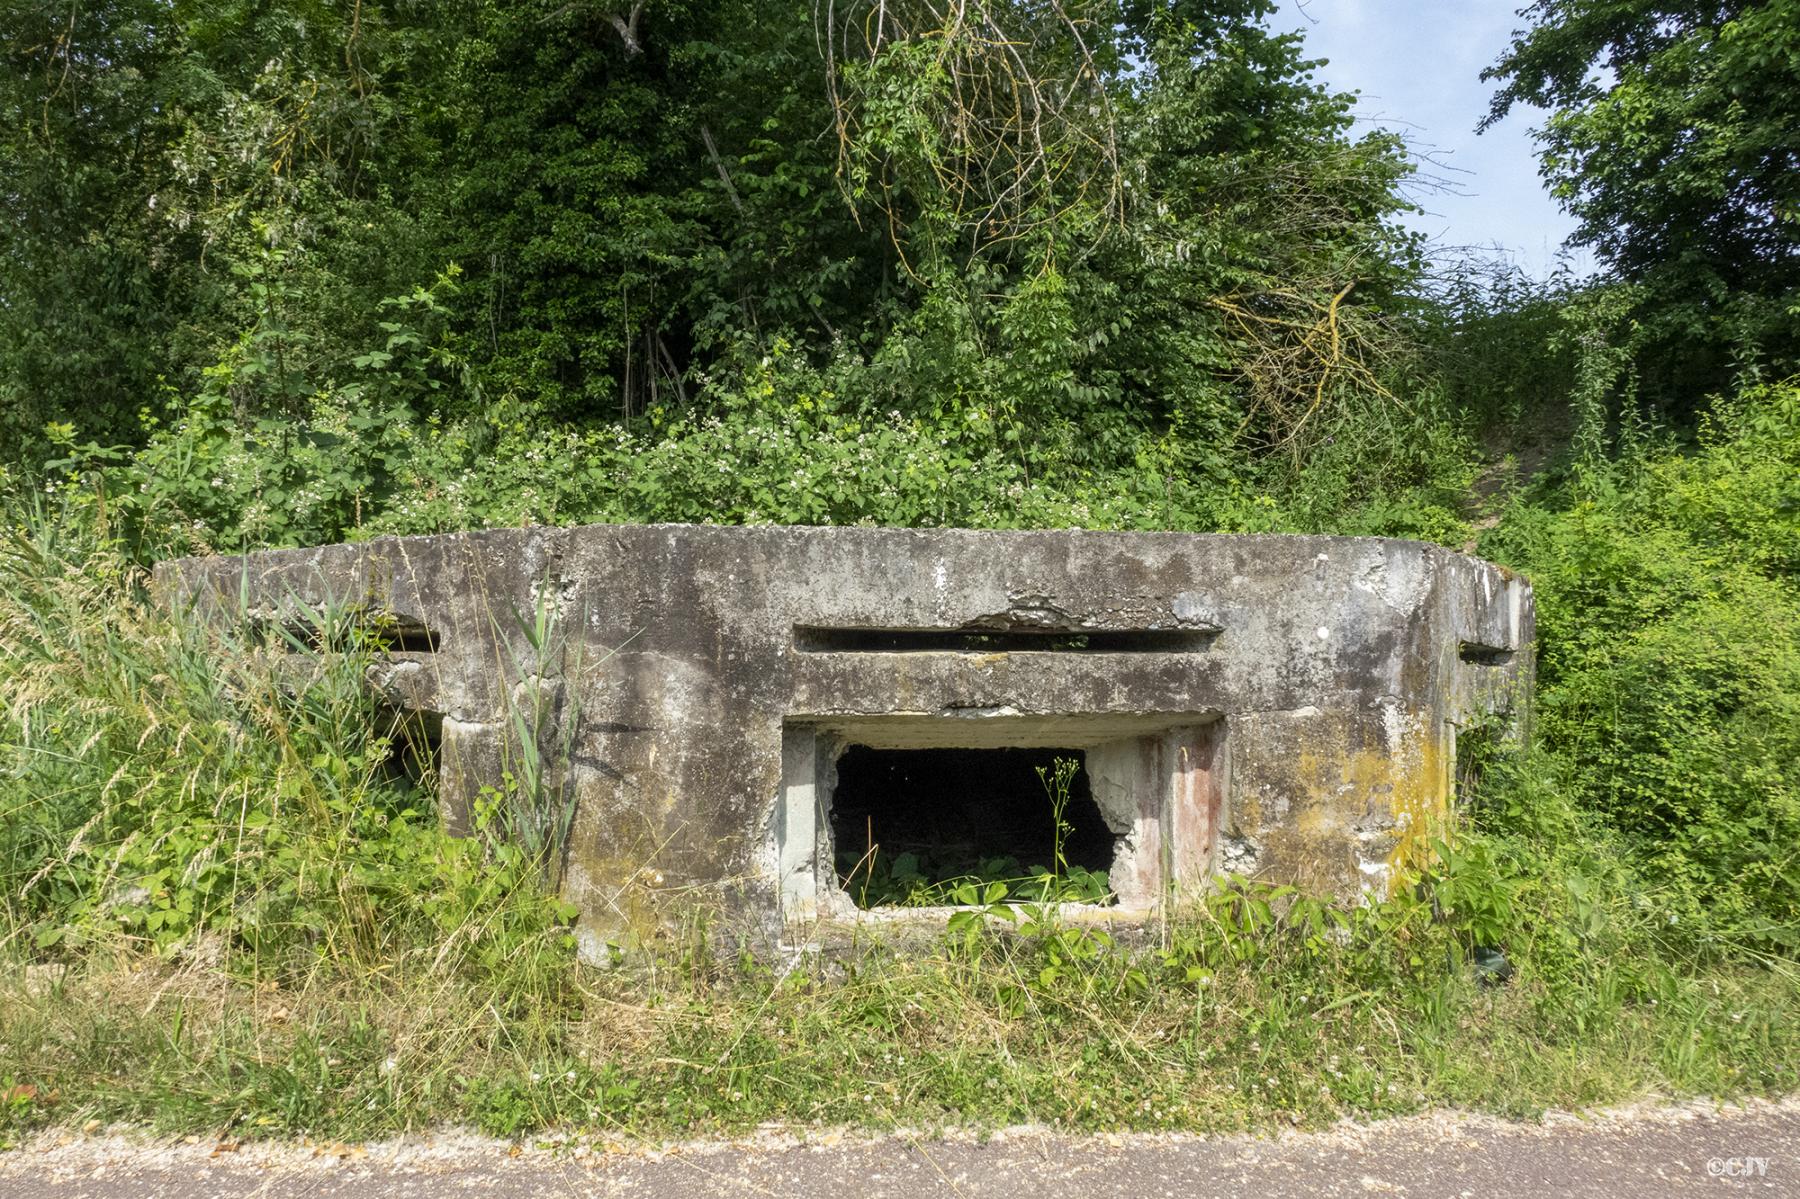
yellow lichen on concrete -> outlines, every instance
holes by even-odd
[[[1391,805],[1399,834],[1387,860],[1390,888],[1415,873],[1428,857],[1432,841],[1448,832],[1450,812],[1450,758],[1441,735],[1423,734],[1413,744],[1410,751],[1389,766],[1395,782]]]
[[[583,910],[582,934],[619,945],[621,949],[643,943],[666,927],[665,903],[659,887],[663,879],[657,869],[625,857],[607,857],[572,862],[564,886],[564,898]]]
[[[1266,829],[1264,847],[1281,875],[1329,882],[1384,894],[1419,869],[1434,838],[1443,834],[1449,818],[1449,791],[1446,752],[1428,715],[1394,712],[1383,720],[1386,744],[1349,748],[1355,741],[1347,717],[1323,715],[1300,722],[1287,734],[1297,746],[1285,765],[1258,772],[1255,802],[1239,805],[1240,823]]]

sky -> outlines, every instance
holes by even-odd
[[[1329,59],[1316,76],[1335,90],[1359,92],[1358,120],[1402,133],[1417,153],[1430,159],[1422,172],[1443,179],[1449,191],[1417,191],[1412,198],[1428,211],[1411,215],[1406,223],[1431,237],[1436,257],[1452,247],[1497,248],[1533,276],[1548,275],[1574,222],[1560,210],[1540,179],[1530,131],[1542,122],[1543,112],[1517,107],[1505,120],[1478,137],[1473,130],[1486,111],[1495,86],[1478,78],[1509,43],[1511,31],[1523,25],[1515,13],[1527,0],[1280,0],[1280,9],[1270,22],[1275,31],[1304,33],[1307,57]],[[1572,260],[1578,271],[1591,270],[1591,257],[1583,251]]]

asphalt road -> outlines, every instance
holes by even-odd
[[[1646,1108],[1520,1124],[1443,1113],[1276,1138],[1175,1136],[1073,1137],[1020,1129],[987,1139],[856,1138],[818,1132],[800,1139],[774,1131],[748,1141],[634,1148],[576,1143],[525,1148],[460,1134],[359,1146],[164,1144],[48,1135],[0,1156],[0,1196],[36,1199],[523,1199],[547,1196],[682,1199],[706,1196],[1002,1197],[1009,1199],[1155,1199],[1166,1196],[1526,1196],[1800,1195],[1800,1103],[1800,1098],[1742,1108]]]

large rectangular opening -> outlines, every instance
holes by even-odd
[[[859,908],[955,905],[971,885],[988,895],[994,882],[1004,886],[1009,900],[1106,903],[1113,899],[1109,877],[1120,835],[1109,828],[1092,795],[1083,749],[991,748],[880,749],[852,743],[838,758],[830,814],[838,884]]]
[[[772,862],[779,876],[783,925],[805,944],[819,922],[922,919],[941,922],[945,910],[988,902],[992,882],[1007,882],[1006,903],[1058,902],[1073,918],[1131,922],[1146,920],[1173,894],[1206,886],[1215,856],[1223,790],[1225,728],[1216,713],[1182,711],[1165,713],[933,714],[790,717],[784,725],[782,789],[770,823]]]

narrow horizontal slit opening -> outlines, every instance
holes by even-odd
[[[1217,629],[1104,630],[1084,631],[1050,630],[885,629],[795,626],[795,646],[802,653],[991,653],[1014,652],[1104,653],[1199,653],[1209,649],[1217,634]]]
[[[1479,665],[1504,665],[1513,658],[1514,651],[1507,649],[1469,642],[1462,642],[1459,647],[1459,657],[1462,662]]]
[[[438,634],[434,631],[418,625],[405,625],[391,630],[378,632],[383,648],[392,652],[425,653],[436,653],[439,647]]]
[[[439,633],[416,621],[397,618],[387,612],[361,610],[348,612],[314,614],[310,619],[260,620],[253,622],[250,631],[257,643],[268,647],[301,652],[343,652],[359,650],[394,653],[436,653],[439,648]]]

